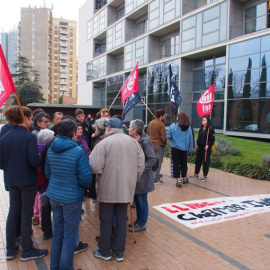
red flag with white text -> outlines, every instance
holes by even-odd
[[[121,89],[121,103],[123,104],[128,97],[132,94],[138,92],[138,62],[137,62],[134,68],[128,77]]]
[[[213,85],[209,87],[205,93],[201,96],[197,103],[197,111],[200,118],[206,115],[211,115],[213,108],[214,97],[215,89],[215,85],[216,83],[213,84]]]
[[[16,92],[16,89],[13,82],[7,63],[1,46],[0,44],[0,107],[2,106],[4,102],[8,99],[11,93]]]

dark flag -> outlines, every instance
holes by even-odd
[[[173,112],[175,116],[177,115],[179,106],[180,106],[182,99],[181,94],[175,81],[174,76],[172,73],[171,65],[169,65],[169,80],[170,98],[172,108],[172,112]]]
[[[129,111],[132,108],[141,100],[140,95],[139,97],[138,93],[134,93],[132,94],[125,100],[122,113],[122,117],[123,121],[126,115]]]

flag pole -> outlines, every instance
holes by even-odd
[[[121,91],[121,89],[120,89],[117,95],[113,101],[109,108],[109,112],[111,108],[119,95]]]
[[[210,126],[208,127],[207,136],[206,145],[208,145],[209,133]],[[205,152],[205,163],[207,159],[207,154],[208,148]],[[210,120],[211,118],[211,113],[210,115]]]
[[[13,92],[15,93],[16,98],[20,111],[21,115],[22,115],[25,126],[28,132],[29,130],[29,128],[27,124],[23,110],[18,96],[17,91]]]
[[[147,105],[143,100],[142,98],[141,100],[146,107],[152,115],[155,119],[155,116],[148,106]]]

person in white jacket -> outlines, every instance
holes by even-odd
[[[111,260],[111,249],[117,261],[124,261],[123,255],[125,250],[126,237],[127,231],[127,211],[128,203],[133,201],[135,191],[136,183],[143,173],[145,166],[145,158],[141,147],[137,141],[131,137],[124,134],[122,128],[122,121],[116,118],[112,118],[105,123],[106,129],[106,133],[103,140],[97,144],[91,154],[89,159],[92,172],[96,175],[97,200],[99,201],[100,235],[98,245],[98,249],[93,250],[93,255],[104,260]],[[113,220],[115,220],[115,225],[113,225]]]

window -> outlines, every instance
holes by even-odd
[[[267,2],[265,2],[247,9],[245,11],[245,34],[251,33],[254,32],[267,28]]]
[[[161,58],[163,58],[178,54],[179,52],[179,35],[172,37],[163,41],[161,41],[160,46]]]

